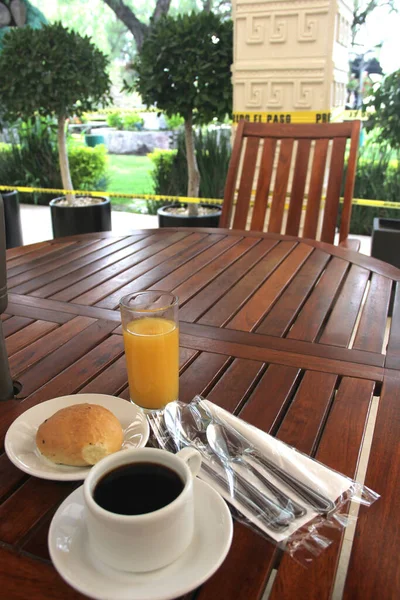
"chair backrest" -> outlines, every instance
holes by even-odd
[[[360,131],[360,121],[322,124],[263,124],[240,121],[237,128],[226,182],[220,227],[266,231],[310,238],[333,243],[335,233],[343,175],[347,140],[350,139],[343,207],[341,216],[340,242],[348,237]],[[325,187],[326,195],[323,208],[320,204]],[[285,204],[289,205],[288,212],[284,216]],[[254,207],[250,210],[252,195],[254,200]],[[267,202],[272,192],[270,209]]]

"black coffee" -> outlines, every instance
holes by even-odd
[[[168,467],[160,464],[148,462],[142,462],[123,465],[104,475],[96,485],[93,496],[96,503],[104,509],[117,514],[128,515],[138,515],[153,512],[166,506],[178,497],[184,488],[184,483],[178,474]]]

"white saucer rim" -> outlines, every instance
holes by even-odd
[[[210,569],[200,577],[196,578],[195,581],[191,587],[184,586],[180,589],[175,589],[172,596],[170,591],[167,595],[157,596],[157,600],[172,600],[194,590],[204,583],[217,571],[224,561],[231,547],[233,536],[233,518],[225,501],[219,493],[209,484],[205,481],[195,477],[194,483],[195,491],[197,487],[197,494],[201,490],[207,490],[211,495],[215,502],[219,504],[219,510],[224,512],[226,517],[227,537],[223,548],[218,558]],[[54,530],[56,526],[56,522],[65,505],[69,505],[72,500],[78,500],[72,497],[81,495],[83,504],[83,486],[80,486],[71,493],[63,502],[56,511],[50,524],[47,540],[50,557],[54,568],[63,580],[75,590],[95,600],[109,600],[109,596],[93,595],[89,590],[74,583],[70,577],[61,573],[57,559],[56,550],[53,546]]]
[[[80,472],[61,472],[50,473],[28,467],[20,461],[10,445],[10,436],[12,435],[13,429],[29,412],[44,406],[49,403],[54,403],[71,399],[77,399],[76,404],[91,401],[95,404],[95,398],[108,399],[113,401],[117,400],[125,403],[137,412],[141,409],[129,401],[119,397],[107,394],[95,393],[83,393],[79,394],[71,394],[52,398],[31,407],[19,415],[11,424],[7,430],[4,441],[4,449],[10,461],[21,471],[31,476],[46,480],[55,481],[84,481],[92,466],[84,467],[75,467]],[[150,433],[150,429],[148,421],[144,414],[143,423],[142,441],[136,448],[142,448],[146,446]],[[89,397],[89,400],[78,401],[81,396]],[[70,469],[75,469],[71,465]]]

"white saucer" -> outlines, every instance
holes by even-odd
[[[124,440],[122,448],[136,448],[144,447],[149,437],[149,426],[146,416],[140,409],[130,402],[118,397],[100,394],[77,394],[57,398],[44,402],[33,407],[18,417],[8,429],[5,439],[5,450],[10,460],[21,470],[31,475],[44,479],[70,481],[85,479],[91,467],[78,467],[54,464],[40,453],[36,445],[36,433],[39,426],[45,419],[50,417],[58,410],[74,404],[86,403],[97,404],[109,409],[119,420],[124,431]]]
[[[233,529],[231,514],[225,502],[213,488],[197,478],[194,482],[195,500],[195,531],[193,541],[187,550],[177,561],[162,569],[146,573],[129,573],[115,570],[95,560],[90,551],[84,517],[83,486],[74,491],[63,503],[54,515],[49,531],[48,540],[50,555],[56,570],[73,588],[95,600],[169,600],[180,596],[194,589],[203,583],[215,572],[225,559],[231,545]]]

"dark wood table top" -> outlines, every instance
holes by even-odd
[[[7,251],[9,302],[3,322],[13,378],[22,386],[16,398],[0,405],[1,440],[14,419],[27,409],[50,398],[81,392],[98,392],[129,398],[117,300],[130,291],[152,288],[175,292],[180,298],[181,348],[180,400],[189,401],[198,393],[346,475],[355,476],[371,406],[379,402],[365,483],[383,496],[369,509],[361,508],[344,589],[344,599],[400,598],[400,295],[398,291],[399,269],[357,253],[324,244],[276,235],[224,230],[161,229],[137,231],[129,235],[95,234],[64,238]],[[47,541],[48,526],[60,502],[81,483],[59,483],[30,477],[15,468],[4,453],[0,455],[0,595],[7,599],[75,599],[84,598],[60,579],[49,560]],[[331,597],[344,535],[334,532],[335,542],[306,570],[254,532],[241,524],[235,524],[233,545],[222,567],[196,594],[196,600],[258,600],[275,570],[270,599],[320,600]],[[393,301],[393,318],[388,318]]]

